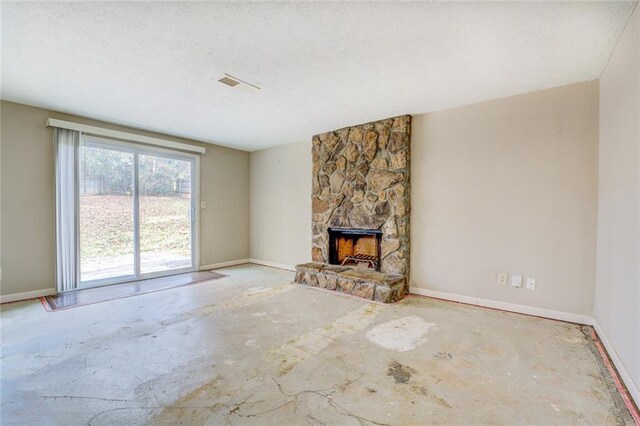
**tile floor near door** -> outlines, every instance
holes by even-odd
[[[292,272],[251,265],[220,270],[229,277],[211,282],[56,312],[46,312],[38,300],[2,305],[1,424],[278,424],[505,424],[631,424],[630,416],[610,386],[610,379],[580,326],[413,296],[393,305],[383,305],[291,284]]]

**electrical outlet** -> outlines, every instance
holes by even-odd
[[[527,278],[526,281],[526,286],[525,284],[526,289],[531,290],[535,290],[536,282],[537,281],[533,278]]]
[[[516,288],[520,288],[522,287],[523,277],[518,275],[512,275],[511,278],[511,286]]]
[[[505,272],[499,272],[498,275],[498,284],[501,285],[506,286],[508,281],[508,274]]]

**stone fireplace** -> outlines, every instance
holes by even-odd
[[[350,127],[314,136],[312,140],[312,262],[297,266],[296,282],[331,289],[385,302],[392,302],[403,297],[408,290],[409,265],[410,165],[411,116],[405,115],[388,119]]]

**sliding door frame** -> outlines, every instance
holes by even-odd
[[[200,257],[200,244],[199,240],[200,228],[200,214],[199,210],[200,200],[200,155],[185,152],[111,139],[87,134],[83,134],[80,145],[100,147],[131,153],[133,157],[133,216],[134,274],[110,278],[103,278],[83,282],[80,280],[81,274],[80,234],[80,210],[79,195],[76,205],[77,225],[76,234],[78,239],[77,262],[78,290],[88,288],[128,282],[133,282],[157,277],[174,275],[187,272],[199,271]],[[186,161],[190,162],[191,186],[190,215],[191,221],[191,266],[155,272],[141,273],[140,231],[139,159],[139,155],[150,155],[158,157]],[[79,194],[79,178],[77,181],[78,188],[76,193]],[[78,160],[77,169],[79,176],[79,162]]]

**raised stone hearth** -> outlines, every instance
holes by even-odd
[[[314,136],[312,142],[312,256],[313,264],[297,265],[296,282],[327,288],[386,302],[397,300],[407,293],[409,272],[410,164],[411,116],[406,115],[350,127]],[[375,266],[379,271],[350,267],[345,270],[336,270],[340,265],[328,265],[336,260],[331,256],[329,231],[338,229],[373,230],[382,231]],[[341,278],[344,288],[329,284],[321,285],[328,279],[333,280],[337,273]],[[391,296],[374,296],[378,285],[381,294],[386,285]],[[355,253],[349,258],[369,257],[375,253]],[[402,283],[403,291],[396,291],[397,284]],[[308,265],[326,265],[318,270],[319,266]]]
[[[301,284],[327,289],[385,303],[391,303],[403,298],[406,291],[405,279],[402,275],[386,274],[372,270],[359,268],[334,265],[323,263],[313,262],[297,265],[295,281]]]

